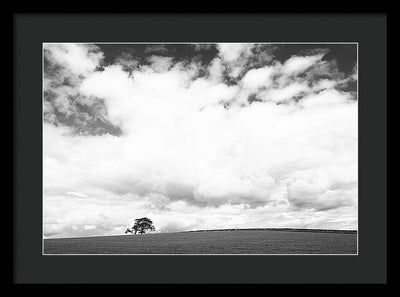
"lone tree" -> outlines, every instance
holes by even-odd
[[[125,232],[125,234],[130,233],[134,233],[135,235],[139,232],[141,234],[147,233],[145,232],[148,231],[155,231],[155,228],[152,221],[149,218],[145,217],[144,218],[136,219],[135,220],[134,226],[130,229],[129,227]]]

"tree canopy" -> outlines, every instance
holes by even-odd
[[[131,229],[129,228],[124,232],[127,233],[131,233],[138,234],[136,233],[142,234],[146,233],[148,231],[155,231],[155,228],[151,219],[144,217],[142,218],[136,219],[134,220],[134,224]]]

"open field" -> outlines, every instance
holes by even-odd
[[[308,230],[300,229],[292,230],[253,229],[249,230],[227,230],[205,231],[186,232],[112,236],[51,239],[44,239],[44,254],[357,254],[357,233],[353,231]]]

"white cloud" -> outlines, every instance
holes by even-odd
[[[324,90],[319,93],[315,95],[308,96],[305,100],[301,102],[301,105],[305,107],[315,107],[320,106],[323,108],[327,108],[325,107],[334,104],[345,104],[351,99],[351,95],[346,93],[342,93],[334,89],[327,89],[329,90]]]
[[[166,72],[172,66],[173,62],[173,58],[171,57],[166,57],[153,55],[154,56],[149,57],[148,60],[148,61],[152,63],[151,67],[157,72]]]
[[[280,65],[249,70],[238,85],[226,85],[221,80],[222,65],[219,57],[215,58],[209,68],[210,76],[196,78],[197,65],[175,64],[168,58],[152,58],[152,65],[135,69],[131,76],[119,65],[108,66],[101,72],[94,71],[94,59],[86,48],[87,53],[65,52],[56,58],[64,64],[79,57],[87,57],[86,66],[72,71],[86,74],[73,90],[89,98],[94,95],[104,100],[109,120],[124,131],[120,137],[108,134],[80,136],[72,134],[70,128],[44,123],[44,220],[46,236],[71,236],[105,234],[121,234],[136,216],[149,216],[159,230],[166,231],[209,228],[254,227],[294,227],[355,228],[357,221],[357,102],[350,99],[349,95],[333,89],[334,83],[329,80],[320,83],[327,88],[322,93],[300,82],[286,80],[283,86],[274,84],[273,75],[279,73],[291,74],[303,71],[319,60],[320,56],[291,58],[280,69]],[[249,90],[256,93],[261,87],[269,88],[263,95],[267,101],[241,106],[235,103],[238,97],[247,98]],[[249,46],[227,47],[219,45],[222,59],[229,61],[249,50]],[[308,94],[297,103],[276,105],[276,102],[286,101],[304,90]],[[229,109],[224,108],[223,102],[232,104]]]
[[[67,192],[67,195],[81,197],[88,197],[84,194],[75,192]]]
[[[245,75],[242,80],[244,87],[249,89],[252,90],[256,90],[261,87],[265,87],[266,88],[270,86],[272,82],[272,75],[274,74],[274,70],[273,67],[263,67],[265,68],[252,69],[248,71]]]
[[[50,57],[60,65],[71,71],[73,74],[80,75],[86,75],[91,72],[97,67],[99,63],[103,58],[103,53],[97,51],[98,49],[96,46],[88,44],[60,43],[55,44],[53,43],[46,43],[43,48],[51,53]]]
[[[308,92],[309,88],[307,84],[301,83],[293,83],[281,88],[276,88],[260,93],[260,97],[264,100],[270,100],[276,102],[280,102],[287,101],[291,99],[304,92]]]
[[[316,63],[321,60],[321,58],[325,55],[321,54],[317,54],[319,55],[301,56],[294,56],[287,60],[282,67],[282,72],[286,75],[291,75],[298,74],[302,72],[303,72]]]
[[[253,44],[240,43],[221,43],[217,45],[220,55],[224,61],[230,62],[234,62],[234,61],[239,59],[242,55],[247,56],[250,54],[250,51],[253,46]]]
[[[94,225],[85,225],[84,228],[84,230],[92,230],[98,228]]]
[[[223,74],[223,72],[225,69],[220,58],[214,58],[210,64],[208,68],[209,75],[209,79],[214,82],[221,82]]]
[[[234,78],[238,78],[242,73],[244,71],[244,67],[247,61],[251,54],[251,51],[255,44],[237,43],[221,43],[216,45],[219,51],[219,55],[224,63],[227,67],[230,76]]]

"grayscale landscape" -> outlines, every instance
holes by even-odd
[[[358,43],[132,43],[101,43],[43,43],[43,253],[47,255],[74,254],[123,254],[258,255],[262,254],[297,255],[355,255],[358,251]]]
[[[149,234],[138,236],[108,236],[58,239],[45,239],[44,244],[44,254],[357,254],[357,231],[305,230],[277,230],[252,229],[250,230],[223,230],[167,233],[159,234]]]

